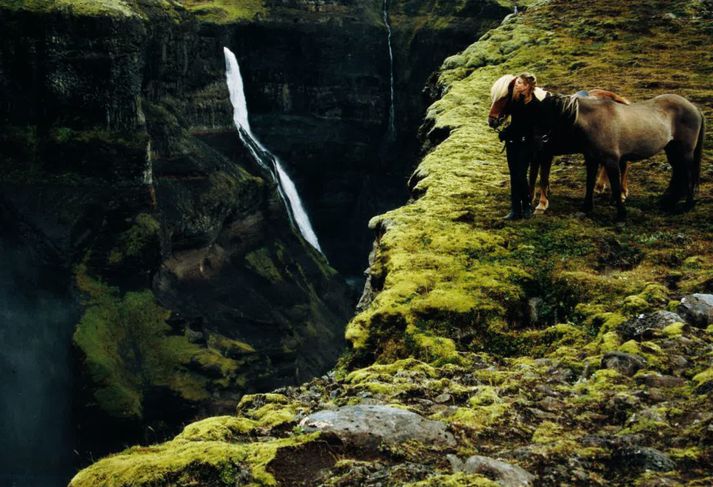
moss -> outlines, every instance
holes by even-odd
[[[264,394],[249,394],[242,397],[237,407],[237,413],[253,421],[256,427],[268,429],[294,422],[296,419],[298,410],[303,406],[294,403],[286,396],[282,394],[270,393]]]
[[[476,389],[476,394],[471,397],[468,401],[469,407],[458,407],[452,414],[449,412],[439,413],[433,416],[434,419],[438,419],[457,424],[472,430],[480,431],[496,423],[505,413],[509,408],[509,404],[499,396],[496,389],[491,386],[481,386]]]
[[[110,252],[108,260],[110,264],[118,264],[127,258],[136,258],[142,256],[151,245],[158,247],[158,234],[160,229],[160,225],[152,215],[142,213],[136,216],[134,223],[128,230],[120,234],[117,238],[117,246]]]
[[[129,2],[122,0],[56,0],[49,2],[42,0],[0,0],[0,8],[15,10],[25,10],[35,12],[67,11],[77,15],[87,15],[91,16],[100,15],[109,15],[123,17],[132,17],[137,15],[137,12],[130,6]]]
[[[571,400],[573,403],[589,407],[595,404],[599,404],[618,393],[625,393],[630,390],[630,380],[615,370],[611,369],[602,369],[594,372],[591,377],[586,380],[577,383],[573,389],[576,394]]]
[[[201,485],[232,486],[239,482],[237,476],[246,469],[251,477],[251,485],[269,486],[276,485],[275,478],[267,471],[267,465],[274,459],[278,449],[304,444],[316,439],[319,434],[310,434],[263,442],[236,444],[220,441],[177,438],[167,443],[146,447],[135,447],[118,454],[110,456],[81,471],[71,480],[70,487],[77,487],[103,485],[109,487],[133,487],[163,485]]]
[[[214,441],[229,442],[234,441],[238,438],[252,432],[258,427],[255,421],[245,418],[229,416],[221,416],[219,417],[213,417],[192,423],[185,427],[182,432],[175,438],[180,440],[197,441]]]
[[[666,326],[662,329],[662,333],[666,336],[670,338],[683,335],[684,330],[688,327],[683,323],[677,322]]]
[[[113,416],[138,418],[142,416],[143,393],[148,387],[167,386],[188,401],[199,401],[210,397],[208,376],[220,375],[237,381],[240,364],[214,350],[202,347],[189,341],[187,337],[171,335],[171,327],[165,322],[171,313],[159,305],[149,290],[124,294],[89,275],[84,265],[80,265],[75,272],[76,285],[84,295],[86,308],[73,336],[74,342],[83,353],[85,365],[92,382],[96,388],[94,396],[101,408]],[[197,373],[196,369],[207,374]]]
[[[227,0],[185,0],[184,4],[188,10],[192,12],[204,21],[219,23],[229,23],[253,20],[268,13],[263,0],[242,0],[238,2]]]
[[[248,269],[264,278],[272,284],[283,281],[283,277],[275,265],[274,260],[269,250],[269,249],[263,247],[246,254],[245,258],[246,266]]]
[[[692,380],[698,387],[709,382],[713,381],[713,367],[711,367],[695,375]]]
[[[639,294],[626,297],[624,301],[624,310],[630,314],[634,314],[648,312],[665,307],[669,301],[667,288],[661,284],[649,283],[644,288]]]

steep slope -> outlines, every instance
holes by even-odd
[[[713,293],[711,136],[707,139],[697,208],[689,213],[672,215],[657,210],[656,199],[668,181],[667,163],[659,157],[632,166],[629,222],[623,228],[614,225],[614,212],[602,199],[590,219],[576,214],[585,176],[579,157],[566,157],[554,170],[552,206],[546,216],[508,225],[499,220],[508,205],[507,171],[497,138],[486,126],[490,84],[502,74],[533,70],[546,88],[566,93],[584,88],[605,87],[635,100],[674,90],[699,104],[711,126],[713,93],[709,82],[713,61],[707,46],[711,36],[711,8],[707,2],[679,1],[590,2],[557,0],[533,4],[524,15],[513,16],[460,54],[446,60],[432,91],[442,97],[430,107],[424,130],[427,153],[411,180],[413,202],[372,220],[377,238],[363,311],[350,323],[347,336],[353,346],[335,373],[299,387],[242,399],[236,416],[215,418],[191,425],[172,442],[108,457],[78,474],[71,485],[169,485],[177,479],[211,485],[231,485],[238,481],[260,485],[494,485],[505,467],[474,469],[445,454],[493,456],[524,468],[537,478],[536,485],[708,485],[712,477],[711,353],[713,342],[711,323],[690,324],[661,310],[681,310],[680,299],[691,292]],[[359,403],[395,405],[448,424],[456,444],[445,447],[423,441],[385,442],[365,451],[327,433],[313,438],[297,422],[315,411]]]

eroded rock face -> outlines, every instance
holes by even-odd
[[[452,434],[448,432],[444,422],[428,420],[415,413],[401,409],[379,405],[344,406],[336,410],[325,410],[314,413],[302,420],[300,424],[308,431],[319,431],[333,433],[339,437],[345,444],[359,447],[374,448],[383,443],[393,445],[413,440],[428,445],[445,447],[454,447],[456,443]]]

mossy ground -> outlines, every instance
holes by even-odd
[[[671,174],[661,156],[632,165],[630,175],[629,222],[622,228],[615,225],[613,208],[601,198],[591,218],[576,213],[583,194],[584,170],[579,156],[563,157],[553,169],[551,206],[546,215],[507,225],[500,220],[508,205],[508,173],[497,135],[486,127],[490,84],[504,73],[535,72],[543,87],[569,94],[579,89],[607,88],[636,101],[673,90],[701,106],[710,128],[713,122],[712,55],[708,47],[712,30],[699,1],[554,1],[532,4],[526,13],[511,19],[444,64],[438,84],[443,97],[430,108],[427,119],[434,132],[448,136],[425,156],[414,176],[414,202],[372,220],[379,241],[371,274],[378,293],[371,305],[351,322],[347,335],[353,346],[334,375],[268,396],[243,401],[236,418],[193,425],[182,435],[198,434],[225,445],[210,461],[221,461],[232,449],[261,451],[267,446],[261,440],[234,446],[235,439],[256,430],[266,442],[302,440],[297,420],[311,411],[361,402],[393,405],[448,422],[459,443],[453,452],[462,458],[474,454],[499,457],[535,473],[539,485],[708,485],[713,475],[710,350],[713,346],[711,331],[673,324],[641,340],[626,340],[619,331],[620,324],[639,313],[672,307],[684,293],[713,291],[713,227],[709,216],[713,208],[712,139],[708,130],[697,208],[689,213],[673,215],[661,212],[655,203]],[[442,452],[434,453],[427,444],[386,448],[374,459],[343,451],[330,471],[307,480],[316,485],[455,485],[487,485],[492,479],[453,473]],[[140,465],[143,453],[131,450],[100,462],[78,475],[73,485],[93,485],[94,480],[120,474],[123,485],[150,483],[115,462]],[[653,447],[676,462],[673,471],[656,472],[620,462],[621,452],[631,447]],[[603,354],[616,350],[639,356],[645,366],[631,377],[601,366]],[[173,463],[150,485],[168,485],[191,468]],[[184,440],[178,439],[155,448],[184,458]],[[264,457],[255,461],[243,455],[240,468],[264,465]],[[189,451],[198,464],[207,461],[201,452]]]

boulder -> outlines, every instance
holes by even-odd
[[[332,433],[338,437],[344,444],[364,448],[374,448],[382,444],[394,445],[408,441],[416,441],[438,447],[454,447],[456,442],[452,434],[448,432],[445,423],[426,419],[415,413],[405,410],[383,405],[362,405],[346,406],[333,410],[322,410],[303,419],[300,424],[307,432],[318,431]]]
[[[626,352],[613,351],[605,354],[601,361],[601,368],[617,370],[621,374],[631,377],[639,370],[647,365],[645,359],[636,355],[625,353]]]
[[[695,326],[704,327],[709,324],[713,324],[713,294],[694,294],[683,297],[677,311],[689,323]]]
[[[481,474],[493,479],[504,487],[530,487],[534,485],[535,476],[518,466],[499,460],[484,456],[475,455],[470,457],[464,462],[454,455],[448,455],[447,457],[450,462],[454,472],[462,472],[470,474]]]
[[[619,327],[619,331],[625,340],[635,339],[639,340],[652,338],[655,332],[662,329],[671,324],[678,322],[684,322],[683,318],[675,313],[667,311],[657,311],[652,313],[642,314],[625,322]]]
[[[656,449],[647,447],[627,447],[619,450],[614,457],[615,464],[619,469],[626,470],[637,470],[668,471],[676,469],[676,463],[666,454]]]

